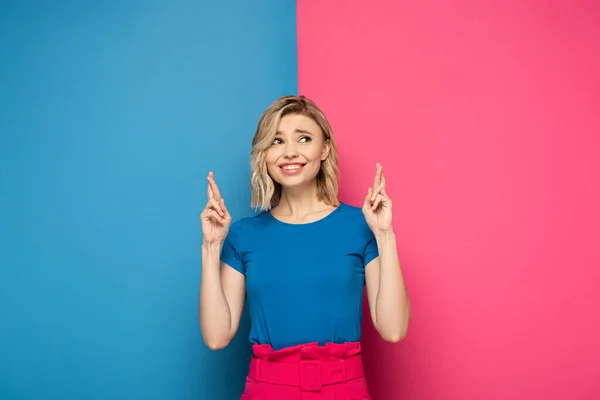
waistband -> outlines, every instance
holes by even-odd
[[[285,348],[275,351],[268,345],[253,345],[254,355],[251,360],[248,375],[250,379],[263,383],[298,387],[303,391],[319,391],[323,386],[332,385],[364,377],[362,358],[360,352],[360,343],[356,342],[338,344],[328,343],[324,346],[313,343]]]

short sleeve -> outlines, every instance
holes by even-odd
[[[221,254],[221,262],[225,263],[244,275],[245,273],[245,266],[242,258],[240,255],[240,241],[241,237],[239,220],[231,225],[227,236],[223,244]]]
[[[365,245],[363,255],[363,264],[365,267],[374,259],[379,256],[379,253],[376,239],[372,231],[365,221],[365,228],[366,234]]]

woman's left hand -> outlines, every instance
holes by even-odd
[[[369,188],[362,209],[364,215],[367,223],[373,232],[375,234],[388,232],[392,230],[392,202],[386,193],[385,186],[386,182],[382,170],[382,166],[378,163],[376,166],[376,173],[373,186]]]

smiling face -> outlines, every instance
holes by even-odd
[[[338,193],[339,177],[337,147],[331,126],[322,110],[311,100],[303,96],[287,95],[276,99],[261,115],[253,138],[250,157],[252,197],[251,206],[266,211],[280,203],[284,188],[310,189],[316,186],[316,195],[319,201],[335,206],[339,205]]]
[[[313,119],[301,114],[289,114],[282,117],[275,137],[271,145],[266,152],[266,158],[267,170],[272,179],[284,187],[291,187],[306,186],[314,184],[321,167],[321,162],[326,159],[329,151],[329,146],[320,127]]]

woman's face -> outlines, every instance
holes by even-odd
[[[277,133],[271,145],[266,154],[267,169],[272,179],[284,187],[296,187],[310,184],[315,180],[320,168],[322,161],[326,159],[329,149],[329,145],[325,140],[324,135],[318,124],[312,119],[306,116],[297,114],[288,114],[281,119]]]

